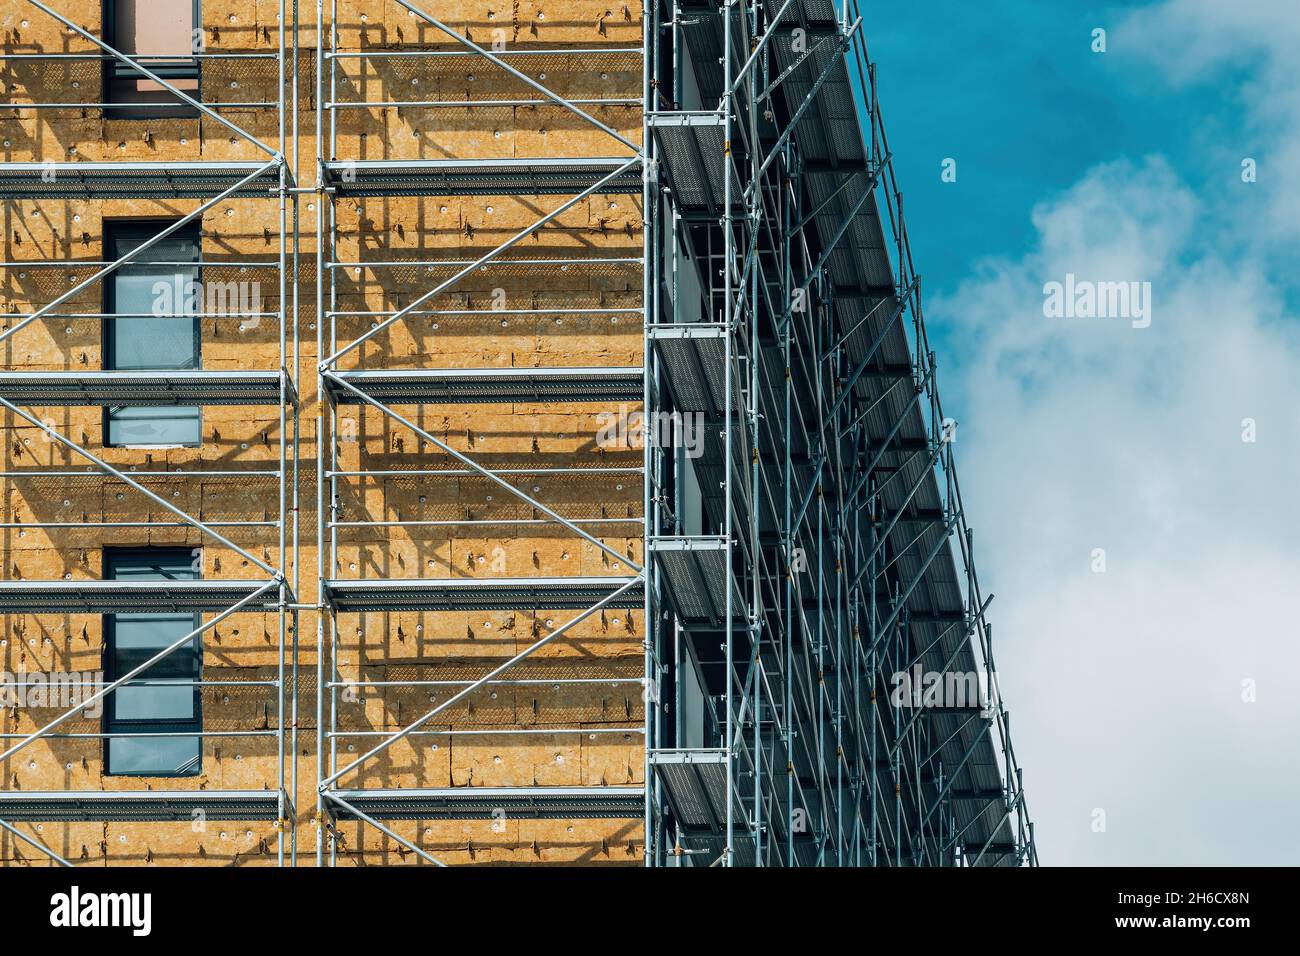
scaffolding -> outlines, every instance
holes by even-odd
[[[192,316],[226,335],[274,322],[279,361],[266,369],[166,371],[0,370],[0,404],[17,422],[32,425],[59,451],[44,465],[6,470],[1,477],[29,503],[88,482],[113,483],[115,501],[137,495],[152,506],[143,520],[6,521],[5,535],[92,536],[92,548],[120,540],[192,544],[198,571],[204,544],[247,567],[245,577],[188,580],[8,579],[0,581],[0,613],[77,620],[77,615],[194,612],[198,624],[191,632],[115,679],[86,684],[72,707],[35,729],[3,734],[0,763],[13,768],[13,758],[37,741],[103,741],[140,735],[94,728],[85,711],[120,688],[149,686],[144,672],[224,623],[250,614],[275,616],[275,662],[264,679],[222,679],[220,667],[204,667],[197,680],[166,683],[196,688],[196,695],[270,692],[275,706],[264,725],[188,731],[180,736],[246,747],[272,742],[275,756],[257,789],[156,789],[145,784],[118,789],[21,789],[7,785],[0,792],[0,829],[61,866],[74,866],[40,832],[46,822],[185,823],[199,832],[211,821],[268,821],[276,828],[276,862],[292,862],[295,854],[293,783],[297,774],[296,619],[298,402],[292,371],[298,356],[297,326],[287,311],[297,303],[296,205],[288,154],[289,118],[298,98],[289,94],[287,50],[297,43],[284,0],[279,4],[278,52],[195,51],[183,60],[205,79],[193,96],[167,79],[177,58],[125,55],[88,28],[37,0],[22,0],[31,10],[0,55],[6,97],[0,111],[7,118],[4,162],[0,162],[0,201],[11,218],[48,200],[97,210],[121,200],[141,200],[172,215],[173,220],[119,258],[103,261],[76,256],[70,236],[47,257],[0,262],[9,302],[32,301],[31,312],[11,311],[0,337],[13,359],[23,329],[91,323],[97,340],[104,322],[123,313],[79,305],[111,276],[143,255],[177,231],[237,198],[267,203],[268,240],[277,246],[273,258],[224,253],[217,242],[205,242],[195,267],[205,278],[258,279],[277,289],[275,311],[207,310],[201,301]],[[169,161],[87,161],[44,158],[34,117],[103,120],[113,107],[104,78],[106,63],[149,81],[184,105],[201,128],[229,133],[231,143],[261,156],[255,160]],[[71,437],[72,415],[59,423],[49,409],[163,407],[266,407],[278,412],[277,449],[265,464],[236,454],[209,467],[196,454],[190,462],[112,463],[113,454]],[[260,487],[277,506],[260,520],[224,520],[203,515],[205,491],[236,499]],[[275,88],[275,98],[247,103],[221,95],[208,74],[230,68]],[[25,30],[35,20],[62,31],[66,53],[22,46]],[[231,110],[274,121],[275,138],[257,137],[228,117]],[[151,121],[114,120],[148,142]],[[43,102],[30,96],[55,86],[66,91],[66,102]],[[34,161],[11,161],[25,149]]]
[[[955,424],[944,416],[902,206],[856,0],[674,0],[599,18],[600,43],[447,25],[431,3],[383,0],[377,23],[334,0],[318,0],[313,24],[280,0],[278,86],[277,114],[279,143],[269,145],[41,3],[25,0],[95,46],[95,54],[3,54],[6,69],[67,56],[117,60],[267,155],[259,161],[0,163],[0,200],[201,199],[182,220],[119,261],[21,263],[94,273],[0,332],[0,342],[38,320],[108,316],[55,311],[165,236],[232,197],[278,200],[279,368],[154,373],[0,371],[0,406],[259,569],[260,578],[176,582],[0,581],[0,613],[185,609],[211,614],[196,634],[242,611],[274,611],[280,621],[274,728],[280,771],[261,791],[0,791],[0,830],[40,846],[16,821],[276,819],[280,862],[296,862],[299,663],[315,664],[315,863],[375,852],[446,866],[447,844],[474,846],[462,823],[500,833],[510,826],[578,826],[603,853],[654,866],[1036,866],[1037,849],[993,661],[992,636],[954,466]],[[108,404],[273,405],[279,408],[278,498],[276,560],[266,561],[146,487],[151,478],[249,479],[250,470],[125,472],[24,409]],[[314,227],[316,401],[298,404],[300,202]],[[313,35],[315,182],[298,185],[299,34]],[[975,675],[981,693],[955,701],[898,694],[900,674]],[[315,602],[301,598],[299,547],[315,547]],[[300,430],[314,435],[315,472],[299,474]],[[0,762],[72,717],[73,710],[0,752]],[[300,611],[316,617],[315,651],[298,645]],[[299,495],[314,483],[315,521],[299,527]],[[4,111],[71,105],[5,103]],[[448,207],[470,199],[474,221]],[[267,268],[229,256],[221,267]],[[42,476],[82,479],[68,467]]]
[[[423,863],[444,866],[438,833],[399,832],[402,822],[476,821],[499,833],[515,822],[603,821],[609,840],[644,817],[645,789],[636,779],[583,784],[592,758],[611,742],[644,752],[639,709],[645,661],[640,638],[623,641],[623,651],[576,660],[573,641],[591,640],[592,626],[629,628],[646,601],[638,555],[644,454],[628,447],[597,448],[596,420],[643,404],[647,379],[639,363],[559,364],[555,355],[489,355],[495,337],[515,325],[559,336],[594,320],[635,329],[644,312],[642,250],[622,241],[574,241],[575,225],[594,196],[616,205],[642,196],[642,48],[619,43],[531,42],[495,30],[486,47],[438,19],[436,8],[395,0],[384,6],[417,34],[394,49],[340,22],[337,2],[318,14],[319,175],[329,200],[320,228],[320,393],[327,401],[328,456],[319,462],[322,625],[319,642],[321,702],[318,861],[355,849],[340,829],[347,821],[372,828]],[[399,660],[359,635],[351,645],[338,620],[382,611],[405,618],[427,646]],[[377,577],[342,554],[375,534],[388,534],[383,566],[408,545],[418,574]],[[459,613],[475,613],[527,635],[487,652],[450,640]],[[471,754],[480,741],[498,741],[500,769],[469,767],[470,785],[436,764],[438,747]],[[429,228],[396,250],[379,238],[365,251],[365,223],[382,216],[379,233],[407,209]],[[439,423],[457,405],[486,416],[483,451]],[[582,434],[534,436],[528,451],[507,433],[552,411]],[[421,454],[397,457],[369,447],[365,412],[376,429],[413,436]],[[442,224],[459,213],[443,203],[470,199],[483,237]],[[402,765],[414,768],[399,784],[372,769],[405,741]],[[575,769],[523,767],[529,753],[544,745]],[[621,720],[594,712],[615,693],[632,695]],[[421,134],[450,128],[485,133],[430,145]],[[451,560],[463,541],[484,541],[476,564]],[[373,696],[383,707],[374,721],[348,717]],[[612,91],[570,92],[596,72]],[[618,514],[599,505],[599,492],[634,503]],[[365,153],[370,130],[385,132],[377,159]],[[526,127],[536,141],[497,147],[503,129],[513,141]],[[527,576],[517,572],[528,541],[535,547]],[[392,721],[406,699],[420,716]],[[636,135],[617,127],[613,114],[636,123]],[[546,145],[548,126],[563,132],[556,147]],[[383,498],[384,515],[367,502],[376,494]],[[397,335],[415,343],[404,358]]]
[[[729,865],[1025,865],[1038,861],[1005,711],[996,691],[991,638],[953,463],[954,425],[943,415],[898,188],[856,0],[755,0],[714,5],[681,0],[655,9],[654,104],[645,117],[657,187],[647,194],[653,291],[645,330],[652,411],[703,415],[709,442],[696,462],[685,462],[679,448],[651,448],[647,592],[673,614],[652,636],[653,676],[665,684],[647,739],[651,778],[649,863],[687,859]],[[895,691],[915,671],[974,675],[993,691],[976,699],[920,701]],[[704,715],[689,713],[692,682]]]

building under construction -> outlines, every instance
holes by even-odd
[[[0,426],[3,430],[0,602],[0,861],[4,866],[610,864],[666,866],[1019,866],[1038,859],[995,672],[987,602],[976,574],[912,256],[857,0],[672,0],[316,0],[0,0]]]

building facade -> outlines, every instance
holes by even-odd
[[[641,3],[387,0],[3,0],[0,11],[1,420],[5,435],[0,603],[0,861],[7,865],[275,864],[1026,865],[1037,858],[974,565],[897,188],[856,2]]]

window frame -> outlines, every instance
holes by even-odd
[[[111,56],[103,64],[101,81],[102,99],[105,106],[105,118],[142,120],[155,119],[198,118],[201,114],[191,106],[178,100],[168,91],[162,91],[173,105],[163,108],[140,108],[139,104],[128,101],[114,102],[115,84],[121,81],[145,79],[142,74]],[[202,61],[193,54],[192,44],[190,54],[176,56],[176,63],[148,62],[141,64],[157,76],[168,81],[181,80],[195,80],[195,90],[187,91],[195,101],[202,103]],[[119,0],[101,0],[101,32],[106,43],[129,57],[134,56],[122,50],[117,33],[117,16]],[[202,31],[202,0],[192,0],[192,30]]]
[[[193,717],[188,719],[120,719],[115,716],[115,691],[107,695],[101,720],[104,737],[102,743],[102,775],[118,777],[177,778],[202,775],[203,751],[202,677],[204,654],[202,634],[194,636]],[[109,735],[116,731],[135,733],[152,733],[194,731],[198,744],[198,759],[187,769],[176,771],[112,771],[111,752],[114,739]],[[115,572],[119,563],[138,563],[167,554],[182,555],[192,563],[193,549],[184,547],[106,547],[103,554],[105,580],[116,580]],[[119,677],[116,665],[116,614],[103,614],[102,618],[103,632],[102,664],[105,683],[110,684]],[[201,625],[201,612],[192,614],[193,630]],[[183,649],[177,649],[173,655],[185,653]],[[201,572],[196,572],[193,579],[201,578]]]
[[[103,262],[115,262],[121,257],[116,248],[118,241],[124,239],[145,241],[157,235],[177,221],[173,219],[107,218],[103,220],[101,235]],[[104,320],[101,329],[101,367],[106,371],[117,371],[114,326],[117,303],[116,282],[118,275],[116,271],[102,283]],[[198,407],[198,440],[193,442],[148,444],[134,443],[115,443],[110,440],[111,413],[116,406],[105,405],[102,416],[103,447],[137,448],[200,447],[202,442],[203,406],[165,406],[170,407]],[[202,261],[202,237],[201,224],[195,220],[173,234],[170,238],[192,238],[198,259]],[[202,311],[198,310],[193,317],[194,369],[202,369]],[[203,282],[203,269],[199,264],[195,269],[197,281]]]

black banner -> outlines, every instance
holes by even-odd
[[[130,869],[32,867],[0,871],[6,916],[39,935],[111,938],[116,947],[161,942],[254,943],[290,933],[295,941],[340,945],[397,942],[430,934],[445,941],[479,938],[483,943],[534,936],[539,940],[670,940],[691,922],[713,934],[768,935],[779,927],[850,934],[924,944],[1014,946],[1020,932],[1046,933],[1058,939],[1131,938],[1148,943],[1201,937],[1226,946],[1257,929],[1284,931],[1282,907],[1295,876],[1289,871],[1271,869],[767,870],[600,868],[473,868]]]

